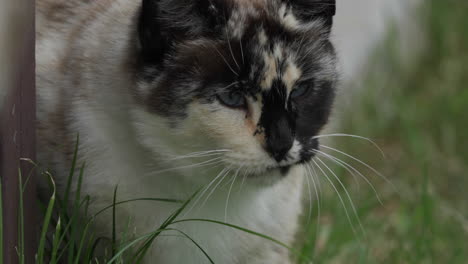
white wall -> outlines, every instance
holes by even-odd
[[[390,24],[396,21],[405,21],[410,11],[421,0],[337,0],[337,13],[335,20],[333,35],[334,42],[340,57],[342,69],[343,77],[345,81],[350,79],[360,72],[362,66],[373,47],[384,35]]]

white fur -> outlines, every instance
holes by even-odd
[[[296,30],[300,28],[300,23],[291,11],[287,9],[286,5],[284,3],[279,10],[279,16],[280,18],[282,23],[288,28],[294,30]]]
[[[278,68],[277,61],[273,54],[269,53],[271,52],[264,51],[263,55],[264,63],[265,66],[263,79],[260,85],[262,89],[266,91],[270,90],[274,79],[277,77],[278,73]]]
[[[128,52],[128,43],[132,43],[133,19],[138,7],[137,1],[118,0],[107,4],[93,19],[84,19],[79,23],[67,26],[59,23],[37,29],[49,36],[54,36],[53,41],[47,37],[38,41],[38,84],[39,122],[47,126],[50,115],[61,105],[66,113],[66,132],[72,139],[78,132],[80,137],[79,163],[87,162],[81,191],[94,197],[90,209],[92,213],[112,203],[113,188],[118,184],[118,200],[147,197],[186,199],[202,186],[205,186],[222,173],[223,168],[232,168],[221,183],[214,183],[218,186],[204,205],[205,196],[185,214],[184,218],[205,218],[229,222],[273,237],[288,244],[292,244],[301,208],[302,167],[293,167],[287,177],[281,176],[277,170],[267,170],[276,164],[246,127],[244,114],[226,108],[218,104],[209,105],[194,103],[189,106],[187,119],[175,128],[165,119],[149,113],[133,100],[131,91],[137,88],[132,75],[126,68],[125,56]],[[196,240],[217,263],[229,264],[242,263],[267,264],[290,264],[287,251],[272,243],[246,233],[213,224],[193,222],[173,226],[185,232]],[[135,202],[118,208],[118,233],[123,230],[125,222],[130,218],[138,235],[155,230],[179,205],[154,202]],[[180,237],[160,237],[146,258],[146,263],[178,264],[183,263],[207,263],[206,259],[196,247]],[[179,159],[170,159],[198,151],[229,148],[227,153],[220,154],[225,163],[210,166],[188,167],[192,164],[210,159],[210,157]],[[49,157],[47,142],[55,137],[52,133],[42,133],[39,139],[40,157]],[[95,229],[98,234],[110,235],[109,215],[105,215],[97,221]],[[297,162],[299,146],[296,142],[291,151],[291,158],[284,165]],[[66,175],[66,165],[56,167],[58,182],[63,182]],[[260,174],[255,178],[248,178],[242,186],[243,171],[238,168],[244,168],[249,173]],[[102,2],[82,6],[85,17]],[[253,109],[253,119],[258,120],[260,109]],[[226,184],[237,175],[237,179],[232,185]],[[75,38],[62,32],[75,32]],[[39,19],[43,19],[42,14],[43,10],[39,10]],[[229,204],[226,199],[230,190]]]
[[[302,72],[296,65],[293,61],[289,60],[285,70],[282,76],[283,81],[286,86],[288,94],[289,95],[293,89],[296,82],[301,77],[302,73]]]

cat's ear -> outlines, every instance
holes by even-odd
[[[311,21],[317,19],[321,19],[325,21],[327,26],[331,28],[333,21],[333,17],[336,12],[336,0],[286,0],[293,8],[300,18],[307,21]]]
[[[191,39],[208,35],[215,35],[223,26],[226,22],[229,10],[227,1],[223,0],[142,0],[142,4],[138,28],[141,53],[144,62],[156,64],[161,62],[175,41],[180,41],[186,39]]]

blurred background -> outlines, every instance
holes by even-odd
[[[338,10],[335,22],[334,41],[341,59],[342,80],[332,123],[325,134],[336,133],[354,135],[371,139],[383,150],[385,156],[369,141],[354,137],[339,136],[324,138],[322,151],[334,157],[324,156],[320,157],[335,173],[337,178],[321,164],[330,182],[316,167],[315,172],[320,183],[320,201],[313,203],[310,217],[304,216],[304,228],[300,235],[300,251],[317,263],[468,263],[468,142],[465,137],[468,133],[468,23],[468,0],[337,0]],[[14,40],[21,41],[16,34],[22,30],[20,20],[9,24],[13,16],[19,17],[23,9],[21,5],[10,5],[2,0],[0,11],[0,107],[6,90],[10,85],[11,66],[15,61],[10,52],[15,45]]]
[[[342,133],[369,138],[379,145],[386,157],[371,143],[363,139],[340,136],[328,137],[322,143],[339,151],[324,147],[320,150],[332,156],[318,155],[334,172],[343,185],[319,161],[318,163],[336,187],[337,192],[320,170],[315,169],[322,186],[320,203],[313,203],[310,220],[304,219],[307,228],[301,236],[304,242],[302,252],[318,263],[468,263],[468,143],[466,139],[468,132],[468,0],[450,0],[399,1],[395,0],[337,0],[338,11],[334,36],[337,49],[341,56],[343,77],[332,125],[325,133]],[[369,169],[364,163],[376,169]]]

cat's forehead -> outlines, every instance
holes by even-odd
[[[156,112],[183,116],[187,105],[196,98],[202,102],[211,103],[220,94],[227,91],[239,90],[260,105],[285,105],[294,89],[306,86],[312,87],[314,95],[332,86],[336,78],[336,58],[333,47],[329,41],[331,26],[331,18],[322,8],[331,6],[332,0],[211,0],[194,2],[208,4],[187,13],[187,20],[174,25],[183,25],[182,29],[175,27],[173,35],[179,37],[172,42],[170,53],[165,56],[162,66],[142,76],[148,76],[151,83],[150,87],[157,87],[149,93],[149,102]],[[161,71],[160,75],[152,74]]]
[[[319,21],[308,20],[306,21],[302,20],[300,16],[301,12],[287,1],[277,0],[233,0],[227,25],[229,31],[232,31],[233,35],[239,37],[248,26],[249,22],[255,21],[256,22],[261,22],[266,20],[278,22],[277,26],[281,26],[293,31],[303,31],[308,30],[312,27],[314,27],[314,22],[321,22]],[[321,7],[316,0],[312,0],[318,8],[322,8]],[[316,25],[317,28],[323,28],[323,25]],[[221,13],[218,15],[226,15]]]
[[[234,2],[240,6],[247,6],[252,5],[258,7],[264,7],[266,5],[267,1],[265,0],[233,0],[233,2]]]
[[[235,5],[226,24],[225,38],[228,43],[225,47],[230,50],[224,53],[235,58],[233,64],[241,60],[237,47],[240,43],[240,56],[248,56],[248,80],[254,82],[263,91],[269,91],[276,80],[280,80],[289,93],[296,82],[302,78],[311,79],[316,75],[326,78],[334,78],[334,53],[324,48],[324,42],[328,42],[327,28],[321,19],[303,21],[291,6],[282,1],[268,1],[258,0],[254,1],[236,0]]]

